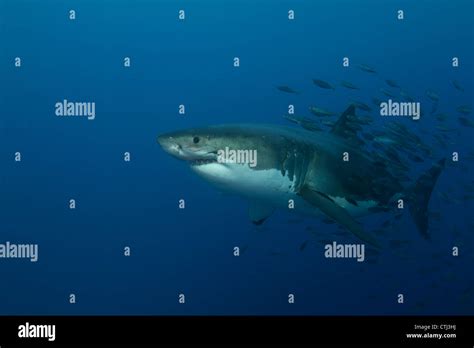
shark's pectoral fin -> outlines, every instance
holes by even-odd
[[[326,215],[345,227],[360,239],[369,243],[376,247],[381,247],[375,239],[375,238],[365,232],[360,224],[343,208],[337,204],[328,196],[320,192],[312,190],[306,186],[304,186],[299,193],[303,199],[320,210]]]
[[[445,166],[446,158],[439,161],[425,173],[419,177],[415,184],[409,197],[410,203],[410,211],[417,227],[419,231],[424,238],[429,239],[428,228],[428,207],[431,194],[438,178]]]
[[[273,207],[269,206],[257,201],[250,201],[249,204],[249,211],[248,209],[250,219],[253,223],[257,225],[261,225],[274,211],[275,210]]]

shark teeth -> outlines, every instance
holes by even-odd
[[[193,166],[197,166],[211,163],[215,163],[218,162],[214,159],[197,159],[199,160],[194,160],[189,163]]]

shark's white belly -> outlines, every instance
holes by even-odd
[[[259,170],[254,170],[245,165],[209,163],[204,165],[192,167],[194,171],[220,189],[225,191],[232,192],[251,198],[272,202],[276,205],[287,205],[290,198],[293,198],[297,195],[292,191],[294,187],[294,181],[289,180],[288,176],[283,176],[280,171],[275,169]]]
[[[194,171],[221,190],[238,194],[253,200],[264,202],[270,206],[277,207],[310,215],[323,216],[320,211],[294,192],[295,180],[290,180],[287,175],[283,176],[281,172],[276,169],[254,170],[245,165],[231,164],[211,163],[192,167]],[[335,202],[344,208],[353,216],[361,216],[366,214],[369,208],[376,205],[376,202],[357,202],[359,206],[355,206],[349,203],[342,197],[331,197]],[[294,209],[289,209],[291,199],[294,203]]]

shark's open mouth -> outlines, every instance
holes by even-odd
[[[197,159],[190,159],[189,162],[191,166],[196,166],[213,163],[217,163],[217,151],[211,151]]]
[[[217,163],[217,159],[196,159],[198,160],[193,160],[189,162],[191,166],[197,166],[207,164],[213,163]]]

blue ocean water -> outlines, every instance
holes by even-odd
[[[471,0],[407,1],[344,0],[328,1],[236,1],[24,1],[0,0],[0,243],[38,243],[39,260],[0,259],[0,314],[171,314],[238,315],[242,314],[325,315],[473,314],[474,272],[472,201],[468,196],[472,178],[472,128],[460,126],[457,106],[472,105],[474,86],[474,4]],[[430,211],[439,213],[439,217],[430,219],[430,241],[420,237],[408,213],[390,224],[382,238],[409,242],[379,254],[371,263],[324,258],[323,239],[353,242],[352,236],[337,236],[338,226],[280,210],[258,228],[249,221],[245,199],[220,193],[162,150],[156,141],[158,134],[179,129],[225,123],[261,123],[290,124],[282,117],[293,103],[297,114],[309,117],[308,105],[316,105],[341,113],[354,98],[371,105],[371,97],[382,98],[379,88],[389,89],[383,79],[393,79],[427,109],[419,121],[401,120],[433,148],[433,157],[412,165],[413,182],[438,159],[447,156],[449,164],[440,177],[430,201]],[[56,117],[54,104],[63,100],[96,102],[96,119]],[[441,124],[430,112],[432,103],[425,94],[428,88],[440,95],[436,113],[446,113],[445,132],[436,127]],[[362,219],[368,229],[376,229],[391,216],[380,214]],[[311,82],[314,77],[335,84],[335,91],[318,88]],[[298,90],[300,94],[286,94],[276,89],[281,84]],[[353,91],[339,86],[341,80],[350,81],[361,89]],[[375,67],[377,75],[359,70],[358,63]],[[440,146],[433,135],[447,133],[446,146]],[[238,258],[232,254],[235,245],[245,250]],[[178,199],[186,199],[186,209],[178,210]],[[180,9],[185,9],[186,20],[177,20]],[[186,115],[178,114],[178,105],[186,105]],[[186,304],[178,303],[178,294],[186,294]],[[459,152],[459,162],[451,162],[452,152]],[[464,90],[455,90],[451,81],[457,80]],[[76,210],[69,209],[69,199],[76,199]],[[350,59],[350,67],[342,67],[343,56]],[[124,151],[131,153],[131,162],[123,161]],[[295,10],[295,20],[288,20],[288,10]],[[233,67],[233,57],[240,57],[240,67]],[[452,67],[452,57],[459,57],[459,67]],[[399,9],[404,10],[404,20],[396,19]],[[124,67],[124,57],[131,58],[131,67]],[[69,294],[76,294],[76,304],[69,303]],[[382,128],[383,122],[374,111],[372,115]],[[14,162],[15,152],[21,152],[21,162]],[[131,247],[131,256],[124,256],[124,247]],[[452,256],[452,247],[459,247],[459,256]],[[70,21],[69,10],[76,10],[76,18]],[[288,304],[289,293],[295,295],[295,303]],[[15,67],[15,57],[21,57],[21,67]],[[404,304],[397,303],[399,293],[404,295]]]

